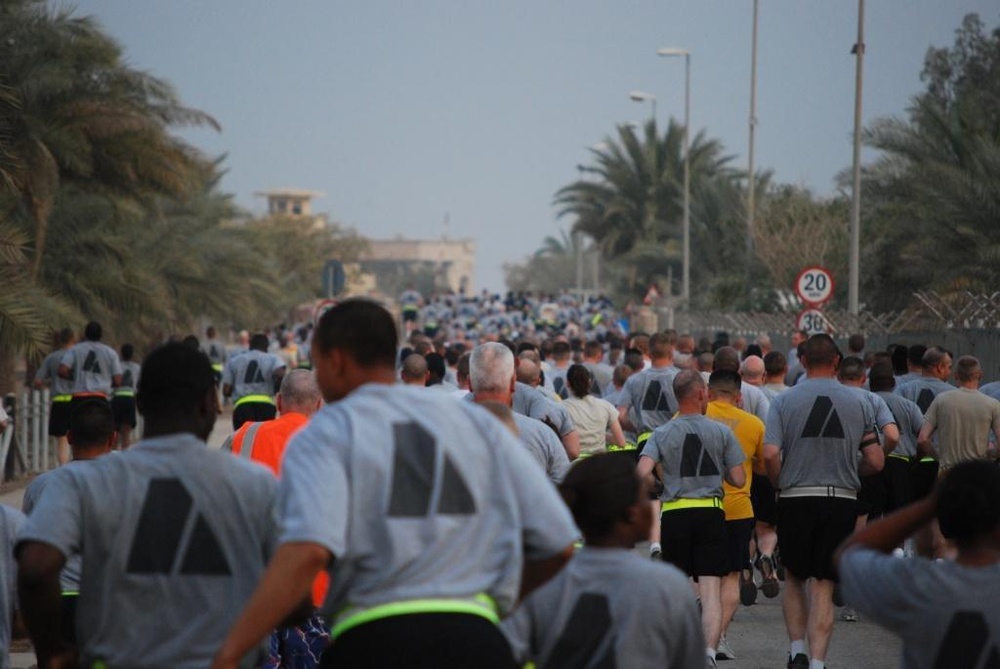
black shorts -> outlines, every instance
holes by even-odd
[[[232,418],[234,431],[239,429],[245,422],[254,422],[271,420],[276,417],[277,411],[275,404],[265,402],[246,402],[239,405],[234,408]]]
[[[930,494],[936,484],[939,471],[939,461],[932,459],[920,459],[913,464],[911,474],[911,486],[912,500],[916,501],[924,498]]]
[[[513,669],[517,666],[508,642],[497,626],[482,616],[457,613],[420,613],[383,618],[357,626],[343,633],[329,646],[320,659],[320,668],[349,667],[357,669],[379,669],[386,667],[436,668],[441,667],[474,667],[486,669]]]
[[[71,410],[71,401],[53,401],[50,406],[50,410],[48,426],[48,435],[54,437],[62,437],[67,435],[69,429]]]
[[[777,521],[777,508],[775,491],[770,481],[766,475],[753,473],[751,485],[751,499],[755,520],[774,526]]]
[[[661,540],[663,560],[673,564],[690,576],[724,576],[730,572],[730,562],[728,538],[724,511],[720,508],[688,508],[665,511],[661,515]]]
[[[910,460],[890,455],[886,457],[882,474],[885,487],[885,502],[884,513],[888,513],[907,505],[913,500],[912,483],[914,465]]]
[[[857,516],[866,515],[873,519],[880,517],[884,513],[885,507],[886,491],[885,480],[881,472],[875,474],[860,477],[861,488],[858,492],[856,512]]]
[[[402,317],[404,322],[415,322],[418,318],[418,310],[414,309],[407,309],[405,307],[402,311]]]
[[[136,402],[134,396],[113,396],[111,402],[111,407],[113,412],[115,428],[118,431],[123,425],[127,425],[133,428],[137,426]]]
[[[737,572],[748,567],[750,560],[749,544],[755,521],[754,517],[745,519],[731,520],[726,521],[727,541],[728,541],[729,573]]]
[[[63,641],[70,646],[76,646],[76,630],[75,625],[78,596],[74,595],[63,594],[61,598],[62,610],[61,632]]]
[[[833,497],[799,497],[779,499],[778,516],[777,531],[782,560],[788,572],[801,580],[816,578],[837,581],[837,576],[832,564],[832,556],[841,543],[852,533],[855,527],[857,502],[853,500]]]

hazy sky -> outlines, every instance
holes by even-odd
[[[323,191],[316,209],[372,238],[440,238],[447,213],[450,237],[477,240],[477,287],[502,288],[502,263],[523,258],[572,221],[555,219],[554,191],[577,178],[576,164],[588,161],[588,148],[613,132],[615,124],[648,119],[651,105],[630,101],[628,91],[640,89],[658,96],[658,119],[683,118],[684,59],[656,57],[657,47],[682,47],[692,50],[692,127],[722,141],[742,169],[747,163],[752,0],[599,1],[595,0],[306,1],[222,0],[86,0],[72,4],[79,14],[92,15],[123,45],[130,64],[173,82],[185,104],[210,112],[222,125],[222,133],[200,129],[184,135],[211,155],[228,154],[223,188],[251,213],[264,213],[264,203],[253,191],[283,186]],[[822,195],[833,192],[835,174],[851,165],[857,3],[850,0],[760,0],[756,166],[773,170],[778,181],[804,184]],[[903,113],[912,95],[922,90],[919,76],[927,46],[950,46],[963,15],[977,11],[991,28],[1000,21],[997,0],[874,0],[866,4],[864,119]]]

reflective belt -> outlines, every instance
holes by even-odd
[[[365,608],[347,607],[338,614],[331,627],[331,640],[335,639],[347,631],[360,625],[390,617],[413,614],[442,613],[454,613],[476,615],[483,617],[495,624],[499,624],[499,617],[495,601],[486,594],[480,594],[468,599],[421,599],[392,602]]]
[[[677,500],[661,502],[661,512],[673,511],[676,510],[694,508],[715,508],[722,509],[722,500],[718,498],[682,498]]]
[[[72,400],[72,394],[62,394],[60,395],[54,395],[50,398],[52,403],[66,403]]]
[[[135,390],[116,390],[112,393],[114,397],[135,397]]]
[[[214,371],[218,373],[222,373],[224,366],[222,363],[212,363],[211,367]]]
[[[924,457],[920,458],[919,462],[923,463],[930,462],[936,462],[936,460],[934,457],[926,456],[928,457]]]
[[[257,403],[261,403],[274,404],[274,400],[270,396],[259,394],[257,395],[247,395],[242,397],[234,402],[234,407],[237,407],[243,404],[252,402]]]
[[[893,453],[891,453],[886,457],[895,458],[901,460],[908,463],[911,462],[911,458],[912,457]]]
[[[779,491],[779,498],[816,497],[836,498],[857,500],[857,492],[854,490],[833,486],[799,486]]]
[[[240,456],[245,459],[252,459],[252,455],[255,437],[258,430],[263,423],[261,422],[253,422],[248,428],[244,435],[241,445]]]
[[[637,446],[633,444],[626,443],[626,445],[620,446],[613,444],[607,445],[606,449],[609,452],[620,452],[637,451]]]

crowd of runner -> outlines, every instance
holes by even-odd
[[[215,331],[158,346],[138,366],[128,343],[117,352],[103,343],[100,324],[88,323],[79,342],[65,329],[34,380],[51,388],[50,436],[59,440],[59,468],[36,478],[25,492],[23,513],[2,506],[0,535],[7,545],[1,589],[4,649],[17,617],[29,631],[41,667],[521,667],[711,667],[740,654],[725,638],[738,607],[781,594],[789,645],[775,649],[774,662],[801,669],[823,668],[837,609],[845,622],[864,616],[903,637],[905,667],[988,667],[1000,662],[1000,382],[980,387],[982,370],[976,358],[922,345],[867,352],[863,336],[853,335],[842,352],[829,335],[795,332],[789,352],[773,351],[768,336],[700,339],[670,330],[631,334],[606,298],[422,295],[409,290],[399,298],[399,319],[374,301],[345,300],[311,323],[237,337],[236,346],[223,346]],[[220,450],[205,445],[224,403],[231,403],[233,432]],[[132,445],[137,406],[143,420],[142,439]]]

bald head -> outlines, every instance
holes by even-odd
[[[414,385],[424,385],[427,379],[428,368],[426,359],[421,355],[417,353],[412,353],[405,358],[402,365],[401,376],[404,383]]]
[[[541,371],[539,366],[532,361],[527,359],[522,359],[520,363],[517,367],[517,381],[533,386],[537,386],[540,381],[540,375]]]
[[[305,369],[294,369],[284,375],[276,400],[279,410],[282,415],[289,413],[299,413],[309,416],[316,412],[322,404],[322,396],[313,372]]]
[[[762,385],[764,379],[765,369],[765,365],[762,358],[755,355],[751,355],[746,358],[741,365],[740,372],[742,378],[746,383],[757,386]]]

